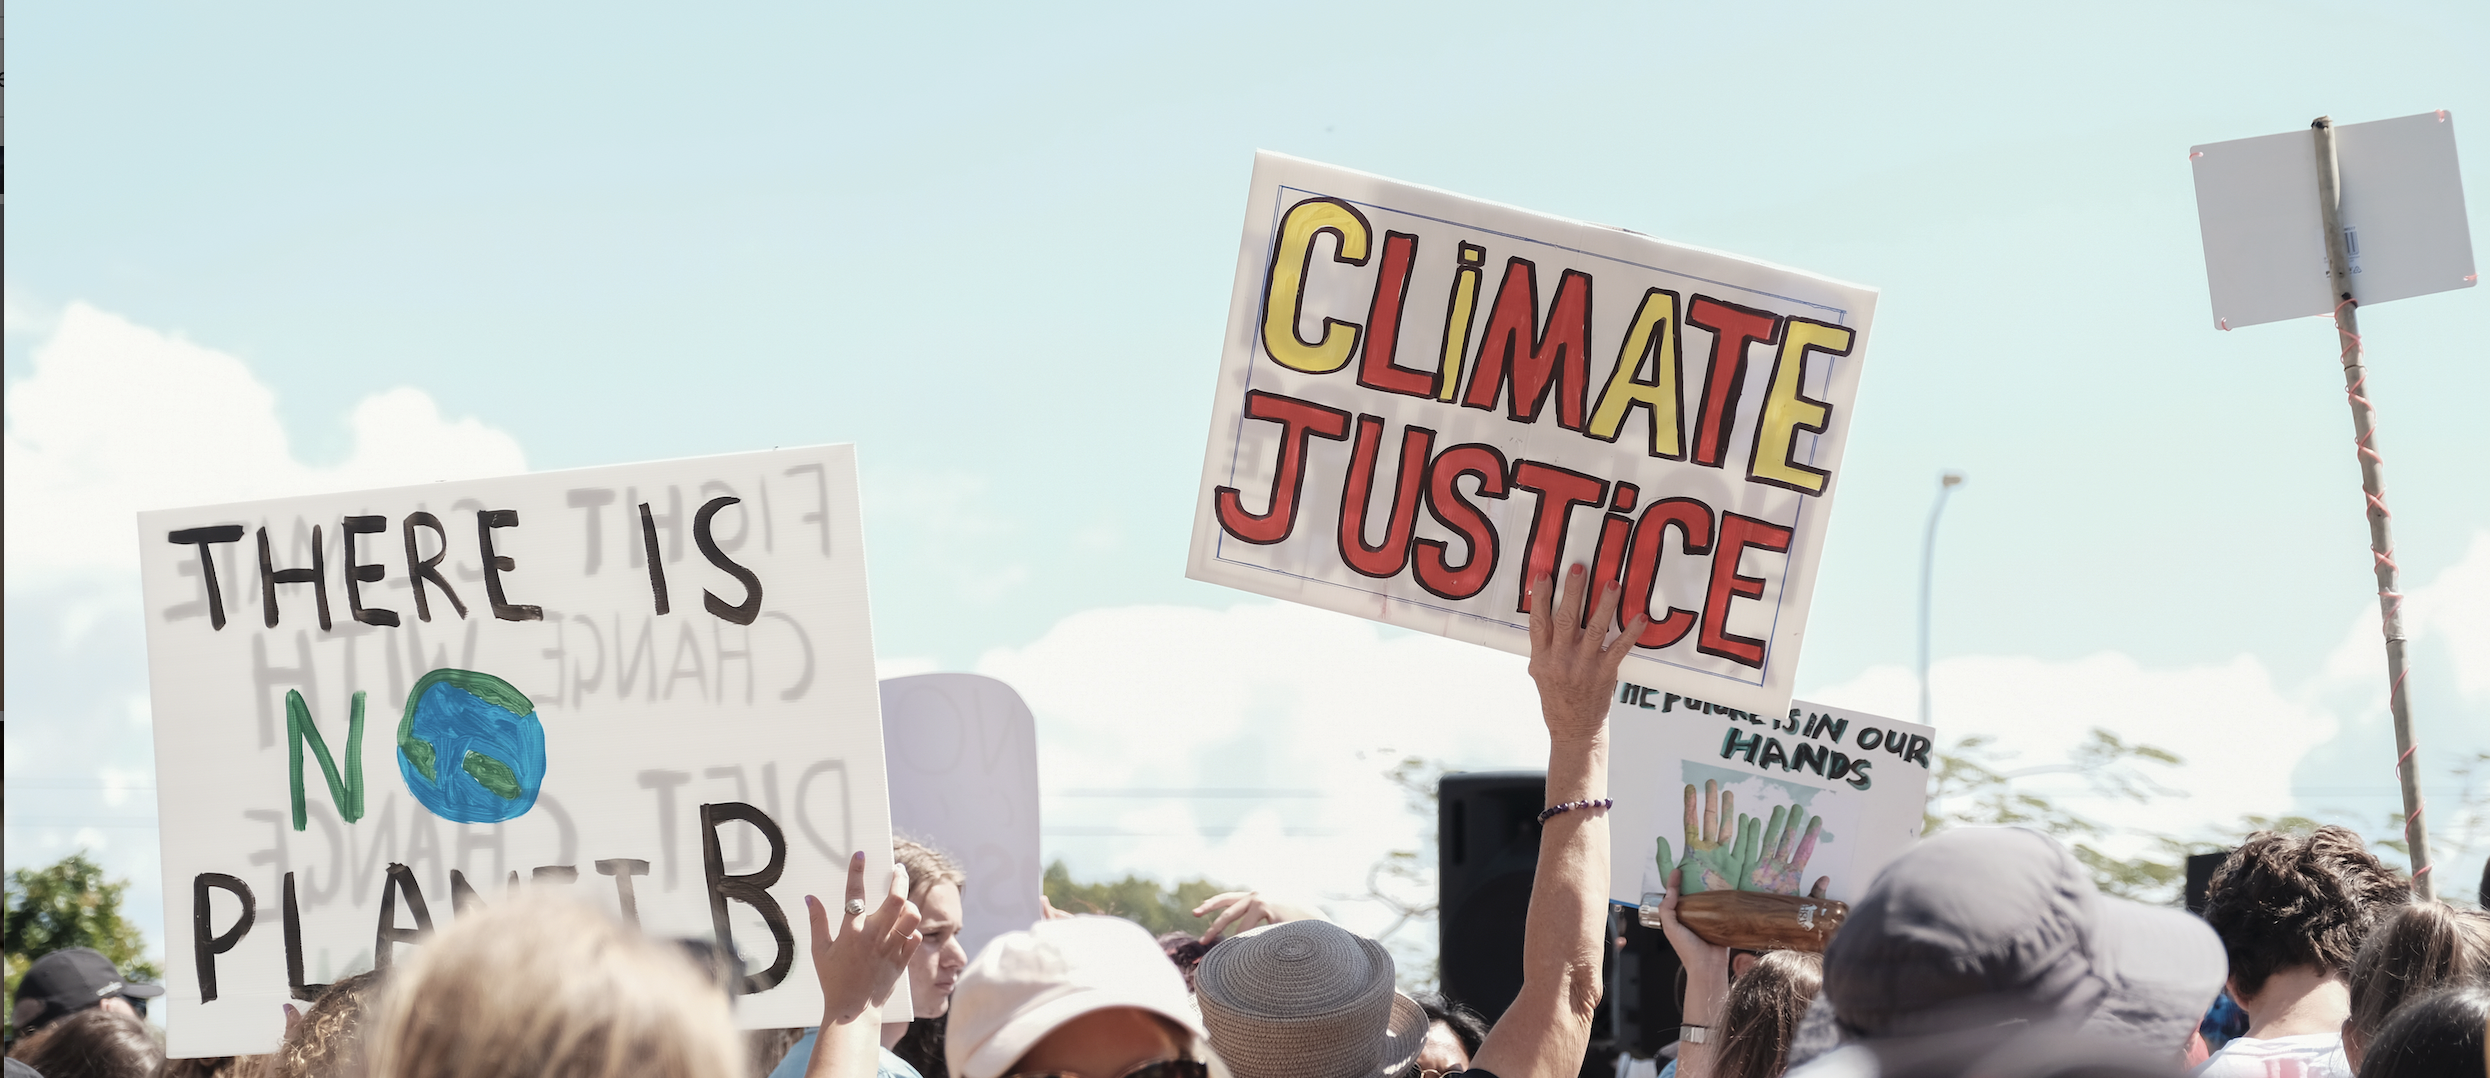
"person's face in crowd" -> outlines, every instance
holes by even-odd
[[[1437,1020],[1431,1024],[1420,1046],[1414,1061],[1419,1070],[1443,1073],[1465,1070],[1471,1062],[1461,1041],[1448,1024]]]
[[[1038,1042],[1007,1071],[1007,1075],[1071,1075],[1080,1078],[1116,1078],[1148,1063],[1177,1058],[1185,1045],[1168,1022],[1148,1012],[1131,1007],[1113,1007],[1090,1012],[1059,1025]]]
[[[923,918],[918,928],[923,940],[910,962],[909,975],[915,1017],[928,1019],[943,1016],[949,1008],[951,995],[968,958],[958,936],[962,926],[963,906],[959,887],[949,883],[937,883],[928,887],[915,899]]]

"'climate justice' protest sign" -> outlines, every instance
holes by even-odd
[[[889,878],[888,806],[852,448],[839,445],[140,514],[168,929],[168,1033],[175,1056],[258,1053],[278,1045],[284,1004],[350,972],[403,960],[430,929],[524,889],[550,889],[603,907],[661,937],[714,940],[742,958],[737,1019],[751,1028],[812,1024],[822,1004],[804,938],[804,894],[840,900],[849,853],[866,850],[874,879]]]
[[[1786,707],[1865,349],[1875,292],[1794,270],[1267,153],[1256,158],[1195,522],[1188,574],[1204,580],[1522,653],[1528,648],[1523,586],[1535,573],[1578,561],[1625,586],[1619,622],[1649,614],[1626,677],[1763,714]]]
[[[1823,882],[1823,897],[1852,902],[1885,864],[1909,846],[1922,829],[1933,751],[1933,728],[1796,700],[1783,712],[1755,713],[1627,681],[1611,704],[1610,725],[1613,746],[1611,900],[1628,906],[1655,902],[1672,868],[1686,869],[1688,890],[1741,890],[1808,896]]]

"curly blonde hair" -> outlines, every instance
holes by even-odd
[[[352,975],[329,985],[289,1028],[277,1052],[268,1057],[261,1073],[270,1078],[343,1078],[362,1074],[364,1020],[371,998],[376,995],[383,974],[376,970]]]

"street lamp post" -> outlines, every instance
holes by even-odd
[[[1941,514],[1953,489],[1965,482],[1964,472],[1948,470],[1941,474],[1938,495],[1929,515],[1924,545],[1919,607],[1918,674],[1920,696],[1919,723],[1933,726],[1930,684],[1931,650],[1931,613],[1934,546]]]

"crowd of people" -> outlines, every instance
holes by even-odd
[[[266,1057],[167,1060],[139,1010],[162,988],[128,982],[94,951],[61,951],[38,960],[21,980],[7,1073],[51,1078],[1557,1078],[1581,1074],[1601,994],[1608,927],[1607,703],[1639,620],[1613,639],[1583,625],[1590,600],[1582,567],[1531,589],[1531,672],[1549,742],[1546,811],[1523,936],[1523,978],[1518,996],[1492,1021],[1445,998],[1398,991],[1392,955],[1374,940],[1252,892],[1217,895],[1194,912],[1212,920],[1202,934],[1154,937],[1130,920],[1049,908],[1038,923],[1001,934],[970,956],[960,945],[964,890],[972,881],[940,850],[902,839],[892,879],[877,897],[859,852],[837,906],[808,897],[812,956],[824,1003],[819,1026],[801,1031],[737,1033],[732,1013],[734,971],[595,911],[551,897],[518,898],[467,913],[387,971],[334,983],[288,1024],[281,1048]],[[2014,828],[1957,828],[1919,842],[1885,869],[1853,905],[1823,953],[1736,951],[1698,935],[1677,917],[1678,880],[1654,912],[1687,973],[1670,1078],[2204,1075],[2207,1078],[2490,1078],[2490,914],[2416,899],[2404,878],[2374,857],[2356,834],[2259,832],[2230,854],[2211,882],[2202,916],[2102,895],[2069,849],[2041,833]],[[1604,588],[1588,626],[1612,625],[1616,590]]]

